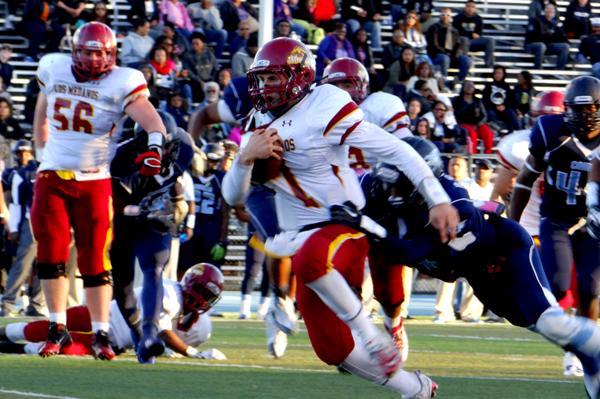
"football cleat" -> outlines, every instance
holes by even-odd
[[[280,358],[284,356],[287,347],[288,341],[287,334],[280,329],[274,319],[273,312],[271,311],[266,314],[265,321],[267,340],[267,348],[269,353],[275,358]]]
[[[116,356],[110,344],[109,337],[106,331],[98,330],[93,338],[91,348],[95,359],[97,359],[110,361]]]
[[[277,297],[274,302],[269,313],[271,313],[275,322],[280,330],[289,335],[297,333],[299,328],[298,325],[298,319],[295,310],[294,304],[291,298],[287,297],[283,298]]]
[[[380,366],[385,375],[389,377],[395,373],[400,367],[402,362],[400,354],[397,348],[389,336],[380,333],[365,342],[365,348],[371,356]]]
[[[267,297],[260,303],[256,313],[256,319],[259,320],[264,320],[268,311],[269,311],[270,305],[270,299],[271,298]]]
[[[570,352],[565,352],[563,360],[564,376],[583,377],[584,375],[583,367],[578,357]]]
[[[72,344],[72,339],[65,325],[54,322],[49,322],[49,331],[47,340],[40,348],[38,354],[42,357],[47,357],[51,356],[58,355],[63,347]]]
[[[391,335],[392,339],[400,354],[403,363],[407,361],[409,350],[409,343],[407,334],[402,321],[401,321],[399,325],[395,327],[390,330],[386,325],[385,327],[387,332]]]
[[[139,364],[154,364],[156,360],[156,357],[161,355],[165,351],[165,346],[164,342],[160,339],[156,337],[150,337],[142,339],[139,344],[136,353]]]
[[[434,398],[436,394],[438,387],[436,383],[430,378],[419,371],[415,371],[414,373],[418,379],[421,385],[421,388],[418,393],[409,399],[427,399]]]

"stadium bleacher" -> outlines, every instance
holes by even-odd
[[[533,56],[525,52],[523,48],[525,32],[528,20],[527,16],[530,0],[484,0],[478,3],[478,11],[484,20],[484,35],[494,37],[496,41],[495,63],[507,66],[508,76],[506,80],[511,86],[516,82],[516,75],[523,70],[527,70],[534,75],[534,87],[539,91],[564,89],[570,80],[576,76],[589,73],[591,68],[590,64],[569,63],[566,70],[554,70],[554,56],[545,57],[542,70],[533,70]],[[10,62],[15,68],[11,85],[8,90],[13,100],[16,118],[22,120],[21,112],[24,108],[26,87],[35,74],[37,63],[25,61],[25,52],[29,41],[15,28],[20,20],[22,9],[15,15],[9,17],[7,3],[0,0],[0,43],[9,43],[13,49],[13,57]],[[229,245],[226,263],[223,269],[226,275],[228,289],[238,288],[242,276],[245,252],[246,234],[242,225],[233,218],[230,226]],[[110,0],[107,6],[113,22],[113,29],[119,34],[126,34],[131,26],[127,20],[127,12],[130,7],[127,0]],[[491,79],[492,68],[485,68],[483,60],[483,52],[471,53],[474,61],[469,77],[480,91]],[[440,7],[449,7],[455,12],[460,12],[464,7],[464,0],[434,1],[433,19],[437,20]],[[384,0],[384,8],[388,18],[382,27],[382,39],[384,45],[390,41],[392,33],[392,27],[389,16],[389,3]],[[381,49],[374,49],[375,67],[382,71],[383,67],[380,63]],[[571,40],[571,53],[574,59],[579,44],[578,40]],[[558,1],[558,12],[563,14],[569,2]],[[225,51],[224,59],[220,60],[222,66],[229,66],[229,54]],[[593,12],[600,15],[600,6],[593,4]],[[451,76],[457,73],[456,69],[449,70]],[[308,46],[316,53],[316,46]],[[24,128],[31,127],[23,123]],[[87,6],[92,8],[92,1]]]

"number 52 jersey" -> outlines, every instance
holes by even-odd
[[[47,97],[47,108],[46,113],[48,121],[49,135],[39,170],[67,170],[75,172],[77,180],[89,180],[109,177],[109,162],[114,152],[111,137],[128,104],[140,96],[150,96],[142,73],[131,68],[115,67],[101,79],[83,82],[77,82],[71,70],[72,60],[70,55],[62,54],[48,54],[41,59],[37,71],[37,77],[41,90]]]

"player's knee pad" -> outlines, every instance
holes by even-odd
[[[90,288],[97,287],[105,285],[112,285],[113,281],[112,280],[112,275],[110,271],[104,271],[104,272],[91,276],[82,276],[84,288]]]
[[[566,313],[559,307],[550,307],[543,312],[538,319],[534,327],[535,330],[551,341],[567,349],[573,348],[580,352],[590,355],[595,355],[600,353],[600,330],[596,325],[596,323],[586,318],[573,316]]]
[[[45,263],[37,262],[36,266],[38,278],[41,280],[45,279],[48,280],[53,279],[57,279],[61,277],[66,277],[67,273],[66,272],[66,267],[65,263]]]

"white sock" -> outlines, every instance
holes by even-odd
[[[369,354],[358,341],[353,350],[344,361],[341,366],[352,374],[365,379],[375,384],[382,385],[407,397],[411,397],[417,394],[421,388],[420,382],[415,374],[401,369],[388,378],[381,370],[380,366],[374,362]]]
[[[353,292],[344,278],[336,269],[307,284],[308,287],[315,291],[322,301],[342,320],[366,342],[371,338],[379,334],[379,330],[373,325],[363,307],[361,302],[354,292]]]
[[[24,350],[26,354],[38,354],[40,349],[43,344],[42,342],[31,342],[26,344]]]
[[[401,324],[402,318],[398,316],[392,318],[384,314],[384,323],[388,330],[393,330],[393,329]]]
[[[242,297],[240,312],[240,313],[245,315],[249,315],[251,310],[251,302],[252,298],[251,295],[245,294]]]
[[[13,323],[6,325],[5,333],[7,337],[10,341],[15,342],[25,340],[24,330],[27,323],[20,322],[18,323]]]
[[[109,323],[107,322],[100,322],[92,321],[92,331],[95,332],[102,330],[100,331],[108,332],[109,330]]]
[[[66,311],[64,312],[50,312],[49,315],[49,320],[50,322],[54,322],[60,324],[66,325],[67,319],[66,315]]]

